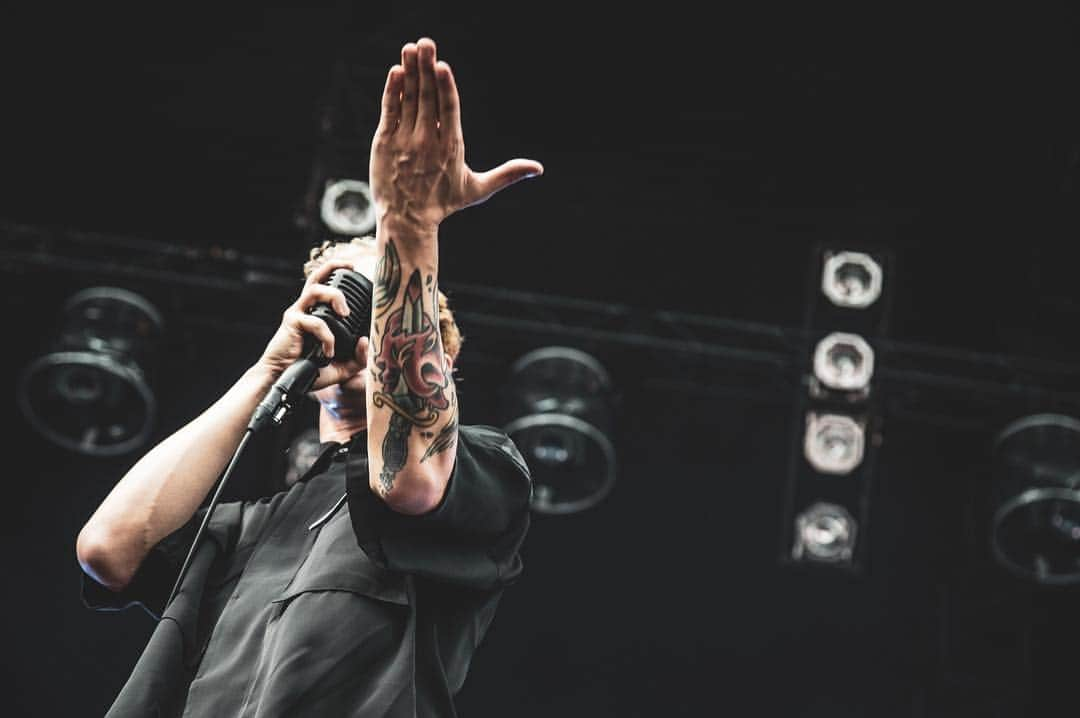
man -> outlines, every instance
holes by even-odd
[[[322,248],[305,267],[306,283],[257,362],[213,405],[140,458],[96,510],[79,535],[76,554],[84,571],[84,599],[90,607],[117,609],[138,601],[161,618],[134,671],[110,710],[109,716],[454,716],[453,696],[462,686],[473,651],[486,632],[502,589],[521,573],[519,548],[527,530],[531,483],[525,463],[509,438],[493,427],[459,425],[452,369],[461,340],[438,286],[438,226],[445,217],[543,169],[538,163],[520,158],[479,174],[465,164],[457,88],[449,65],[436,59],[436,43],[423,37],[402,47],[401,63],[389,69],[370,157],[370,183],[377,212],[376,238]],[[250,416],[277,377],[300,356],[305,335],[314,336],[333,357],[334,335],[310,309],[325,302],[342,316],[349,311],[342,293],[323,282],[339,266],[365,273],[374,284],[371,333],[357,342],[354,359],[322,367],[312,391],[319,401],[321,453],[311,470],[286,491],[254,501],[217,505],[174,600],[163,606],[206,509],[199,508],[242,440]]]

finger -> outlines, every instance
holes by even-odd
[[[369,337],[365,336],[358,337],[358,339],[354,356],[358,365],[362,366],[366,366],[370,343]]]
[[[439,61],[436,65],[436,75],[438,87],[440,134],[447,139],[460,139],[462,135],[459,95],[454,77],[450,67],[446,62]]]
[[[315,316],[298,311],[291,311],[286,320],[298,333],[311,335],[320,342],[325,357],[332,357],[334,352],[334,336],[328,325],[321,319]]]
[[[395,63],[388,72],[382,99],[380,121],[376,133],[383,134],[391,134],[397,129],[401,113],[401,95],[403,84],[404,71],[401,65]]]
[[[501,190],[515,183],[528,178],[538,176],[543,173],[543,166],[536,161],[524,159],[515,159],[504,163],[498,167],[491,170],[473,175],[473,185],[469,190],[469,203],[474,204],[482,202]]]
[[[308,276],[305,281],[305,286],[315,283],[323,283],[335,269],[344,268],[352,269],[356,259],[334,258],[328,260],[314,269]]]
[[[416,129],[422,132],[433,132],[437,130],[436,124],[439,119],[435,64],[436,60],[436,45],[430,38],[420,38],[417,44],[418,70],[418,101],[416,125]]]
[[[353,357],[343,361],[333,361],[325,368],[335,372],[331,375],[334,379],[334,384],[346,380],[366,369],[367,363],[367,354],[369,346],[369,339],[365,336],[360,336],[357,341]]]
[[[350,313],[345,295],[340,289],[323,284],[316,283],[306,286],[296,304],[298,309],[308,312],[318,304],[328,304],[343,318]]]
[[[402,90],[401,111],[398,128],[406,131],[412,131],[416,121],[418,84],[417,47],[416,43],[407,43],[402,50],[403,81]]]
[[[334,361],[319,369],[319,373],[312,387],[313,390],[317,390],[327,386],[343,383],[359,373],[363,369],[352,361],[346,362],[338,362]]]

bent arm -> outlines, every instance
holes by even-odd
[[[159,443],[135,463],[110,492],[79,533],[76,547],[77,557],[84,570],[99,583],[115,591],[123,591],[153,546],[186,523],[196,512],[239,446],[255,409],[282,372],[300,357],[306,333],[321,341],[326,356],[334,356],[334,337],[327,324],[307,311],[318,302],[330,303],[339,313],[348,314],[347,302],[340,290],[326,286],[323,282],[336,268],[348,266],[345,262],[329,261],[309,276],[297,300],[284,311],[281,323],[257,362],[221,397],[196,418]],[[314,388],[344,381],[363,369],[356,357],[347,361],[335,361],[320,369]]]
[[[220,398],[197,417],[163,440],[140,458],[113,488],[80,531],[76,547],[77,558],[84,571],[101,584],[115,592],[126,587],[148,553],[162,539],[185,524],[194,514],[225,468],[242,439],[252,413],[275,379],[275,375],[267,368],[257,365],[250,369]]]

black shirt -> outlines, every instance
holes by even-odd
[[[83,574],[83,602],[98,610],[115,610],[139,603],[161,620],[107,716],[455,716],[453,697],[462,687],[471,657],[490,624],[503,589],[523,570],[519,550],[528,528],[531,485],[528,468],[510,438],[490,426],[460,426],[455,466],[439,507],[419,517],[394,512],[369,489],[365,433],[353,436],[345,452],[341,444],[326,443],[313,467],[288,490],[256,501],[217,505],[175,600],[162,610],[204,511],[154,547],[125,591],[112,593]]]

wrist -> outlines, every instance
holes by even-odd
[[[279,378],[284,370],[284,367],[279,367],[270,362],[266,361],[265,358],[260,358],[257,362],[246,370],[242,376],[242,380],[258,390],[268,390],[271,385]]]
[[[402,213],[388,212],[380,216],[376,225],[376,239],[380,242],[392,239],[399,245],[408,245],[422,247],[433,247],[437,245],[438,235],[438,223],[421,220]]]

